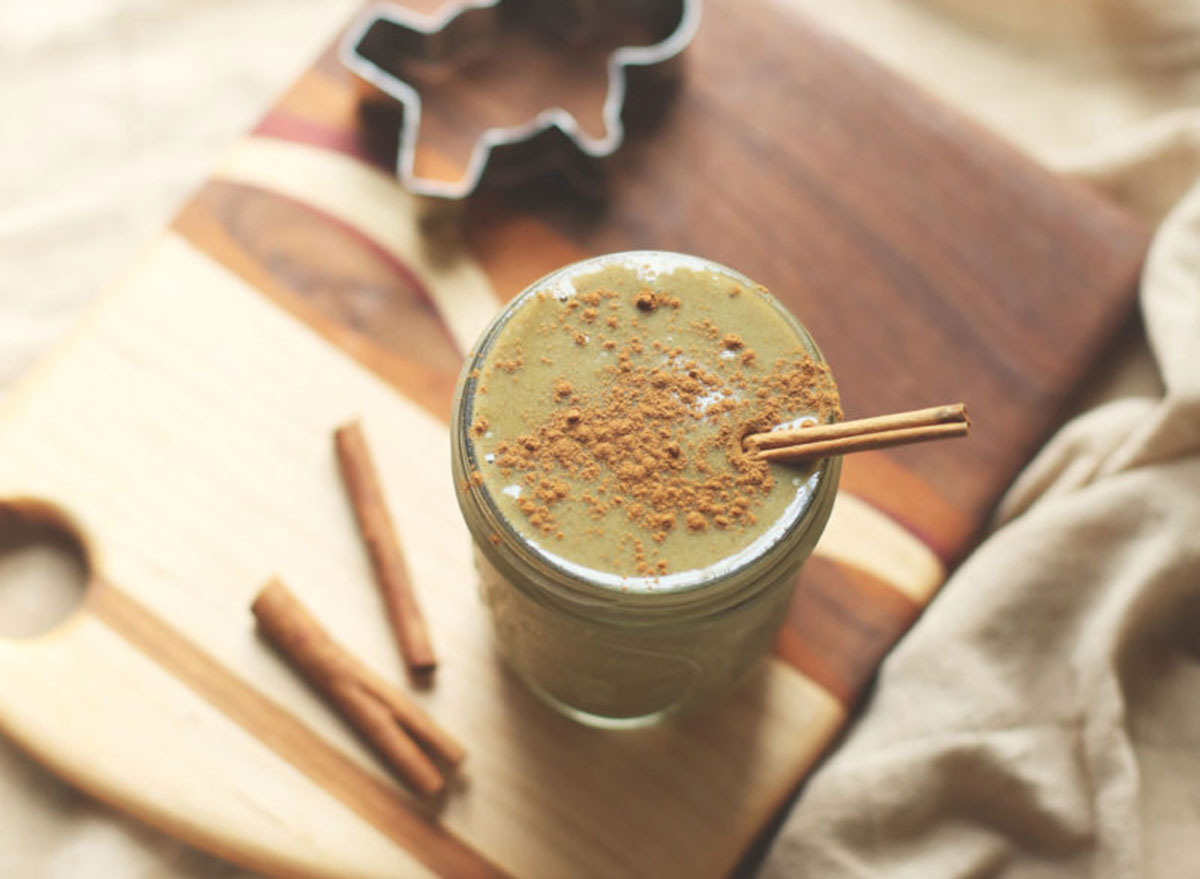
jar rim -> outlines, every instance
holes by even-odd
[[[821,499],[831,481],[836,486],[841,459],[820,459],[785,510],[752,542],[702,568],[654,576],[623,576],[595,570],[561,557],[522,534],[496,504],[490,492],[483,487],[457,493],[464,508],[468,497],[500,540],[475,540],[494,565],[516,568],[525,580],[538,583],[584,603],[671,606],[737,599],[761,577],[768,579],[777,559],[786,560],[790,545],[800,542],[822,508]],[[613,253],[581,260],[550,272],[527,286],[496,315],[466,358],[453,404],[452,456],[456,465],[456,486],[479,466],[467,429],[473,418],[478,372],[509,319],[532,297],[554,285],[613,263],[650,260],[674,269],[683,268],[720,272],[733,280],[752,288],[758,284],[738,271],[708,259],[667,251],[640,250]],[[766,300],[790,325],[810,355],[820,364],[826,361],[805,326],[769,293]],[[761,569],[760,576],[746,576]]]

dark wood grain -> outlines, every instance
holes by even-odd
[[[470,233],[473,248],[494,276],[519,278],[517,242],[537,220],[542,238],[563,238],[572,246],[539,244],[538,250],[589,253],[648,247],[692,252],[729,264],[768,286],[812,330],[838,377],[848,418],[966,399],[977,427],[971,441],[890,451],[885,455],[961,514],[960,528],[937,538],[940,553],[956,561],[1006,485],[1055,423],[1067,399],[1129,314],[1146,241],[1142,230],[1124,214],[1085,190],[1058,178],[799,17],[762,3],[709,2],[676,102],[657,129],[619,154],[611,169],[606,199],[586,206],[564,199],[548,185],[527,188],[519,198],[493,197],[472,211]],[[880,484],[857,486],[863,497],[889,509],[903,508],[904,495]],[[924,533],[937,535],[946,525],[915,507],[904,510],[904,522]],[[528,279],[549,268],[548,261],[529,256]]]
[[[279,306],[292,313],[443,421],[449,418],[450,404],[461,361],[445,325],[418,280],[400,263],[363,236],[328,215],[278,195],[248,186],[219,180],[206,183],[173,220],[172,228],[205,250]]]
[[[883,657],[919,615],[921,607],[889,585],[867,573],[814,556],[805,564],[789,611],[788,620],[776,644],[776,653],[847,704],[852,704],[871,678]]]

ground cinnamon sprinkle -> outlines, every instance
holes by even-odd
[[[636,295],[635,302],[637,308],[643,311],[654,311],[658,306],[658,298],[653,291],[647,290],[643,290]]]
[[[564,539],[558,512],[563,503],[580,504],[597,522],[615,510],[629,526],[619,544],[632,555],[634,569],[644,577],[666,573],[669,567],[656,548],[675,528],[699,536],[711,528],[722,530],[744,528],[757,522],[755,511],[774,484],[772,467],[743,450],[742,437],[807,412],[822,420],[840,417],[839,399],[827,367],[812,360],[801,348],[763,368],[743,338],[700,313],[687,314],[691,304],[657,290],[642,289],[622,297],[607,289],[585,289],[556,307],[558,327],[582,346],[596,332],[603,353],[578,356],[597,357],[599,382],[587,389],[561,375],[548,382],[543,392],[548,403],[520,436],[498,436],[480,449],[505,478],[516,477],[524,487],[515,505],[537,532]],[[596,306],[607,299],[620,306],[609,321],[597,322]],[[523,355],[516,351],[492,362],[503,372]],[[622,326],[616,338],[606,337],[600,323]],[[660,321],[655,339],[644,321]],[[736,287],[727,289],[731,298],[742,292]]]

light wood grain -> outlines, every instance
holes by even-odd
[[[427,876],[437,875],[300,772],[88,612],[83,612],[64,628],[34,642],[0,643],[0,725],[29,751],[64,777],[162,828],[255,868],[296,876],[344,876],[348,864],[364,877]]]
[[[582,728],[542,708],[507,674],[492,652],[488,623],[476,596],[468,540],[452,498],[445,427],[266,301],[238,277],[170,235],[152,249],[72,342],[0,418],[0,497],[45,497],[69,512],[87,538],[100,576],[128,601],[49,636],[58,665],[38,678],[44,648],[10,644],[0,649],[0,723],[67,778],[198,844],[266,870],[317,875],[413,875],[412,861],[397,857],[391,873],[379,866],[401,838],[428,867],[474,856],[519,876],[717,876],[727,871],[839,725],[845,712],[836,699],[781,662],[772,661],[734,698],[688,722],[638,734],[611,734]],[[248,602],[266,577],[278,572],[337,638],[380,674],[403,687],[403,675],[337,473],[329,433],[352,413],[362,413],[379,450],[380,477],[399,532],[413,552],[409,566],[434,630],[448,646],[435,688],[414,694],[471,751],[463,790],[451,794],[437,830],[378,839],[383,821],[363,800],[365,790],[392,790],[398,808],[415,808],[359,743],[253,634]],[[111,689],[84,674],[91,696],[73,701],[56,682],[91,657],[97,639],[130,671]],[[277,707],[297,730],[340,756],[332,769],[283,736],[252,694]],[[241,742],[228,770],[236,775],[236,792],[195,782],[206,774],[224,778],[225,741]],[[222,731],[199,743],[189,725],[201,714]],[[88,738],[55,728],[65,711]],[[279,833],[256,833],[262,822],[284,824]],[[95,760],[94,737],[103,739],[105,759]],[[241,806],[261,815],[259,823],[243,820]],[[302,798],[294,790],[302,781],[316,791]],[[307,847],[287,842],[302,829]],[[151,734],[137,732],[148,715]]]
[[[920,540],[897,524],[895,520],[879,511],[849,491],[840,491],[814,555],[818,558],[826,558],[871,575],[920,605],[927,603],[945,579],[945,568],[935,554]]]

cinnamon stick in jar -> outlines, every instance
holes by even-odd
[[[967,436],[970,430],[970,421],[964,403],[955,403],[940,406],[848,421],[756,433],[743,438],[744,446],[763,460],[778,463],[803,463],[819,458],[887,448],[939,439]]]
[[[336,429],[335,442],[340,471],[363,539],[366,544],[391,625],[410,673],[418,676],[430,674],[437,665],[428,630],[409,577],[403,555],[361,425],[357,420]]]

